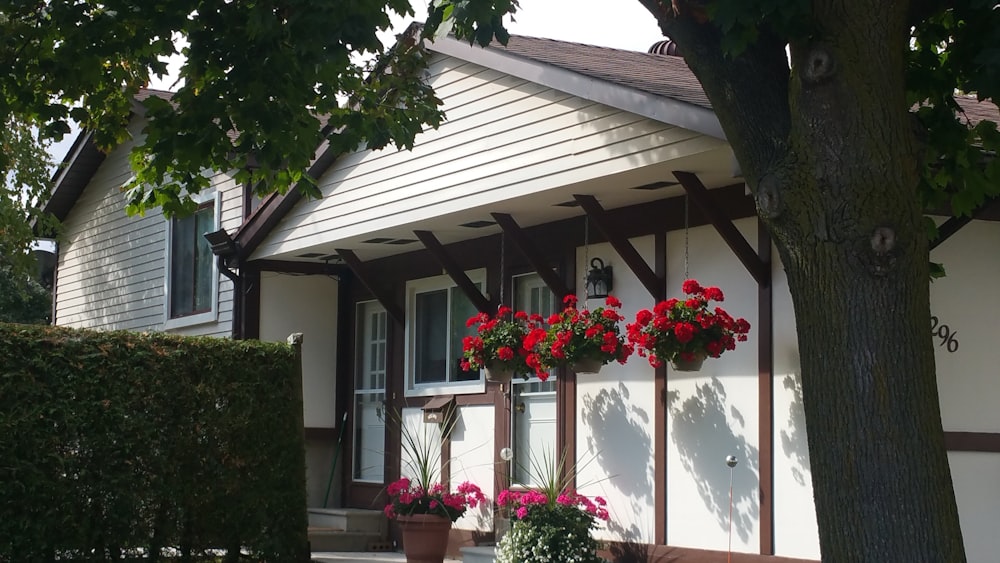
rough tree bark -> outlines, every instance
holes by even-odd
[[[821,549],[824,561],[925,561],[958,562],[965,558],[941,422],[930,326],[928,246],[918,194],[919,146],[905,101],[904,58],[908,34],[905,2],[816,0],[811,2],[813,31],[808,39],[791,43],[791,73],[784,49],[787,40],[762,31],[760,39],[737,57],[727,57],[720,48],[721,34],[699,16],[697,2],[680,5],[654,0],[640,0],[657,18],[665,34],[675,40],[712,101],[782,258],[795,308],[808,439]]]

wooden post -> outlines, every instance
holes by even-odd
[[[297,416],[298,425],[303,436],[303,446],[305,442],[304,408],[302,353],[303,333],[293,333],[287,337],[287,344],[292,347],[295,357],[292,377],[293,381],[292,400],[298,403]],[[308,538],[308,529],[303,529],[301,535],[303,542],[301,553],[297,560],[302,563],[307,563],[311,561],[311,547]],[[302,482],[306,483],[306,475],[302,475]],[[305,523],[308,527],[308,519]]]

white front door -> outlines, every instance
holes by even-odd
[[[359,481],[384,482],[385,419],[385,399],[387,332],[387,317],[385,309],[375,301],[358,303],[356,336],[358,345],[354,411],[354,454],[353,480]]]
[[[557,450],[557,400],[555,374],[554,369],[548,380],[543,382],[536,377],[525,380],[515,376],[511,386],[511,405],[512,447],[514,454],[512,462],[512,484],[528,486],[541,485],[538,481],[538,466],[546,460],[560,461],[560,454]],[[515,309],[531,314],[536,313],[545,317],[556,311],[555,297],[537,274],[514,277]]]

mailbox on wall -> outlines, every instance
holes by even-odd
[[[422,407],[424,423],[434,423],[441,424],[445,422],[449,414],[453,411],[454,405],[454,396],[452,395],[434,397],[430,400]]]

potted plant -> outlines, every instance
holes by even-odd
[[[422,426],[423,432],[417,432],[405,424],[400,414],[396,413],[394,418],[401,428],[402,448],[406,458],[405,464],[414,477],[403,477],[387,486],[388,502],[383,510],[386,516],[399,522],[402,535],[404,553],[408,563],[442,563],[446,554],[450,529],[453,523],[468,510],[486,502],[486,498],[478,486],[469,482],[463,482],[452,493],[438,481],[439,472],[433,458],[437,449],[433,444],[433,437],[427,425]],[[455,411],[451,409],[446,414],[441,427],[442,435],[447,435],[456,423]]]
[[[597,543],[590,533],[597,527],[597,520],[608,520],[606,501],[600,497],[589,498],[579,494],[570,487],[564,471],[564,458],[557,464],[554,456],[544,458],[542,463],[536,463],[532,459],[532,471],[540,487],[528,490],[504,490],[497,496],[497,504],[511,519],[510,529],[501,538],[496,550],[496,563],[516,563],[535,561],[602,563],[603,559],[597,556]]]
[[[626,327],[627,337],[640,356],[645,356],[654,368],[669,360],[677,371],[697,371],[706,357],[716,358],[726,351],[734,349],[737,341],[746,341],[750,326],[744,318],[735,319],[721,307],[710,308],[710,301],[723,302],[724,296],[719,287],[703,287],[694,279],[684,281],[682,289],[688,297],[684,300],[673,298],[656,304],[652,311],[644,309],[637,313],[635,322]]]
[[[623,364],[631,354],[633,349],[620,332],[618,325],[624,318],[618,311],[622,303],[613,296],[607,296],[604,306],[592,310],[576,308],[577,300],[575,296],[569,295],[564,298],[565,308],[548,319],[549,326],[543,340],[538,333],[529,333],[525,347],[535,352],[538,358],[529,356],[529,362],[541,379],[543,371],[557,366],[566,365],[576,373],[597,373],[603,365],[615,360]]]
[[[528,351],[524,346],[525,337],[531,329],[539,328],[543,319],[537,315],[528,315],[522,311],[513,312],[510,307],[500,306],[496,315],[491,317],[483,312],[468,319],[467,328],[477,325],[477,335],[463,338],[463,358],[461,362],[461,368],[466,371],[485,369],[487,380],[502,383],[509,382],[514,374],[519,374],[526,378],[528,374],[535,370],[527,364]]]

